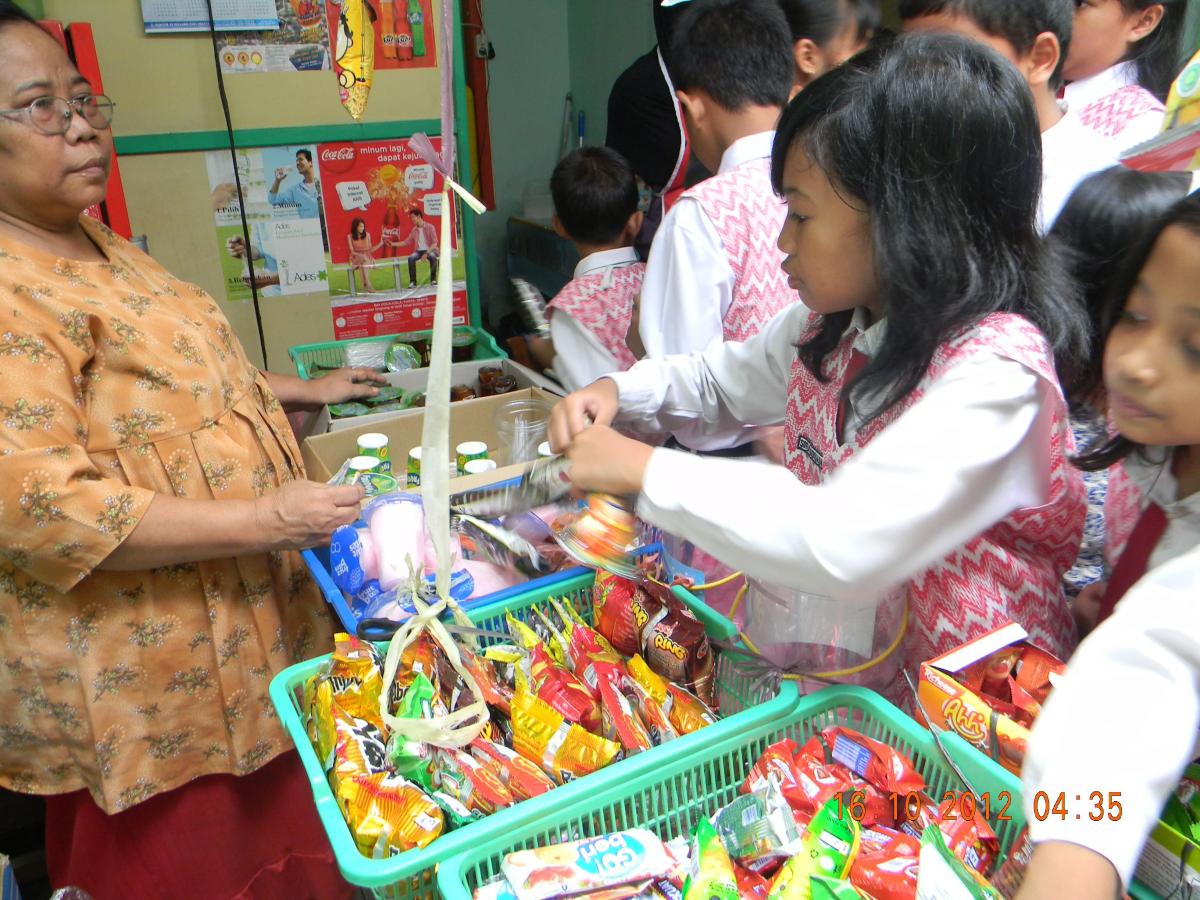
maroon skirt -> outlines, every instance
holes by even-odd
[[[354,891],[338,873],[330,845],[317,815],[309,782],[295,751],[284,754],[249,776],[209,775],[152,798],[116,815],[109,815],[99,808],[86,790],[46,797],[46,863],[53,888],[75,886],[87,890],[95,900],[186,900],[193,897],[208,900],[301,900],[344,900]]]

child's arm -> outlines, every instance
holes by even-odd
[[[574,391],[587,386],[596,380],[619,369],[615,359],[586,328],[579,325],[570,315],[554,309],[549,318],[553,357],[553,371],[567,391]]]
[[[655,236],[647,264],[639,316],[639,335],[648,357],[658,357],[702,351],[723,339],[723,314],[731,302],[735,280],[720,239],[697,201],[683,197],[668,213]]]
[[[1200,547],[1146,575],[1124,598],[1112,616],[1078,647],[1065,677],[1053,692],[1036,724],[1024,764],[1024,796],[1032,840],[1048,849],[1061,844],[1079,845],[1104,856],[1127,887],[1144,843],[1184,766],[1192,759],[1200,710]],[[1039,884],[1046,884],[1055,871],[1053,851],[1041,863],[1035,854],[1022,898],[1066,896],[1061,893],[1033,892]],[[1046,791],[1052,808],[1059,793],[1065,794],[1066,818],[1051,815],[1040,823],[1032,813],[1031,802],[1038,791]],[[1091,820],[1098,799],[1102,821]]]

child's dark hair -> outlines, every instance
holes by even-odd
[[[778,0],[787,20],[793,42],[806,38],[821,48],[826,46],[848,22],[853,22],[857,41],[865,42],[877,32],[881,23],[879,0]]]
[[[363,235],[365,238],[367,231],[365,220],[360,217],[356,217],[352,219],[350,227],[350,236],[353,238],[359,238],[359,227],[361,226]]]
[[[37,24],[36,20],[23,9],[15,4],[12,0],[0,0],[0,28],[12,24]]]
[[[1103,336],[1097,347],[1102,351],[1113,328],[1119,320],[1129,296],[1135,286],[1156,242],[1165,229],[1172,226],[1179,226],[1200,237],[1200,191],[1196,191],[1176,203],[1151,226],[1132,250],[1120,270],[1108,295],[1108,301],[1102,315]],[[1099,447],[1086,449],[1073,461],[1077,467],[1086,471],[1098,471],[1106,469],[1136,452],[1141,452],[1147,448],[1117,433]]]
[[[639,196],[635,175],[627,160],[615,150],[607,147],[588,147],[573,151],[556,165],[551,178],[551,190],[556,214],[563,228],[572,240],[584,244],[607,244],[616,241],[638,207]]]
[[[784,106],[793,86],[794,60],[790,29],[777,0],[693,0],[675,25],[670,54],[670,72],[676,88],[685,91],[702,90],[724,109],[735,111],[750,106]]]
[[[1076,3],[1071,0],[900,0],[900,18],[906,20],[931,15],[946,14],[965,16],[987,34],[1003,39],[1012,45],[1018,54],[1025,54],[1032,50],[1037,35],[1047,32],[1053,33],[1060,44],[1060,59],[1050,81],[1051,87],[1057,87],[1062,82],[1062,67],[1067,55]]]
[[[1103,332],[1102,317],[1107,307],[1110,290],[1131,250],[1165,211],[1187,194],[1191,179],[1187,172],[1146,173],[1117,165],[1088,176],[1073,191],[1051,229],[1049,237],[1060,249],[1081,290],[1093,335]],[[1101,348],[1097,346],[1088,365],[1082,367],[1073,383],[1064,383],[1064,389],[1073,406],[1085,403],[1094,396],[1102,381]]]
[[[1125,59],[1134,62],[1137,70],[1137,83],[1164,102],[1171,86],[1183,63],[1181,56],[1181,37],[1187,10],[1187,0],[1120,0],[1123,10],[1128,14],[1139,12],[1156,3],[1164,5],[1162,19],[1152,32],[1134,44]]]
[[[1015,68],[989,48],[954,34],[911,34],[872,47],[811,83],[792,100],[778,124],[772,159],[772,183],[782,193],[786,158],[799,150],[822,171],[847,203],[868,212],[875,268],[887,329],[880,349],[850,387],[880,399],[872,413],[877,416],[904,398],[923,378],[938,346],[995,311],[1019,314],[1040,327],[1063,368],[1072,373],[1087,350],[1087,328],[1077,292],[1051,249],[1039,237],[1035,224],[1041,181],[1040,133],[1030,91]],[[815,376],[824,381],[823,360],[841,341],[854,312],[825,315],[816,334],[799,346],[799,358]]]

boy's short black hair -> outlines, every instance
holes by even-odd
[[[301,148],[296,151],[295,156],[297,157],[304,156],[309,163],[313,163],[313,158],[311,150],[305,148]]]
[[[1062,82],[1062,68],[1067,55],[1076,3],[1071,0],[900,0],[900,18],[906,20],[945,13],[965,16],[986,33],[1005,40],[1012,45],[1018,54],[1026,54],[1031,50],[1038,35],[1047,32],[1053,33],[1060,43],[1060,58],[1050,82],[1051,87],[1056,87]]]
[[[551,191],[557,216],[568,236],[574,241],[585,244],[606,244],[616,240],[638,207],[639,197],[635,175],[627,160],[615,150],[601,146],[576,149],[556,165],[551,178]]]
[[[864,42],[869,40],[880,30],[882,19],[880,0],[845,0],[848,14],[855,23],[857,40]]]
[[[750,106],[782,107],[787,103],[793,83],[794,61],[790,28],[777,0],[692,0],[676,25],[670,53],[670,72],[676,88],[685,91],[702,90],[724,109],[735,111]]]

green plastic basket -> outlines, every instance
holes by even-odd
[[[700,816],[706,816],[732,801],[756,761],[768,745],[788,737],[801,744],[828,725],[851,726],[906,753],[926,779],[928,794],[940,801],[944,792],[964,789],[938,750],[931,734],[879,695],[861,688],[837,685],[798,700],[784,718],[726,733],[699,752],[668,744],[655,765],[590,790],[587,797],[557,809],[553,814],[512,827],[507,833],[470,848],[441,865],[437,884],[445,900],[470,900],[475,889],[499,876],[505,855],[513,851],[638,827],[648,828],[665,840],[689,834]],[[945,734],[942,743],[977,791],[996,797],[1006,791],[1012,799],[1007,811],[1011,819],[992,823],[1005,853],[1012,847],[1023,825],[1019,779],[969,746],[957,735]],[[999,816],[1002,803],[993,799],[993,814]]]
[[[295,743],[310,781],[318,811],[342,873],[351,884],[374,891],[376,897],[401,899],[437,896],[435,877],[438,864],[479,844],[530,827],[577,801],[626,783],[639,772],[656,770],[679,756],[704,756],[709,745],[769,726],[794,708],[799,694],[794,686],[786,683],[778,692],[740,672],[732,655],[718,654],[717,675],[719,706],[725,718],[703,729],[632,757],[438,838],[424,849],[410,851],[385,859],[370,859],[359,853],[305,729],[305,714],[298,694],[307,679],[323,670],[330,657],[326,655],[285,669],[272,680],[269,693],[284,725]],[[507,632],[506,612],[525,622],[532,616],[531,608],[551,597],[570,599],[582,616],[591,621],[594,573],[590,571],[570,579],[536,589],[466,613],[479,629]],[[698,615],[711,639],[729,642],[737,636],[734,625],[698,602],[678,587],[674,592]]]
[[[431,332],[426,331],[385,336],[297,345],[290,348],[288,352],[293,361],[299,377],[303,379],[311,379],[310,366],[317,365],[336,368],[344,365],[346,346],[369,343],[384,343],[389,345],[397,341],[420,340],[431,340]],[[506,358],[507,354],[498,345],[492,335],[483,329],[470,326],[456,326],[456,330],[465,328],[475,334],[476,340],[473,346],[473,359],[480,360]]]

